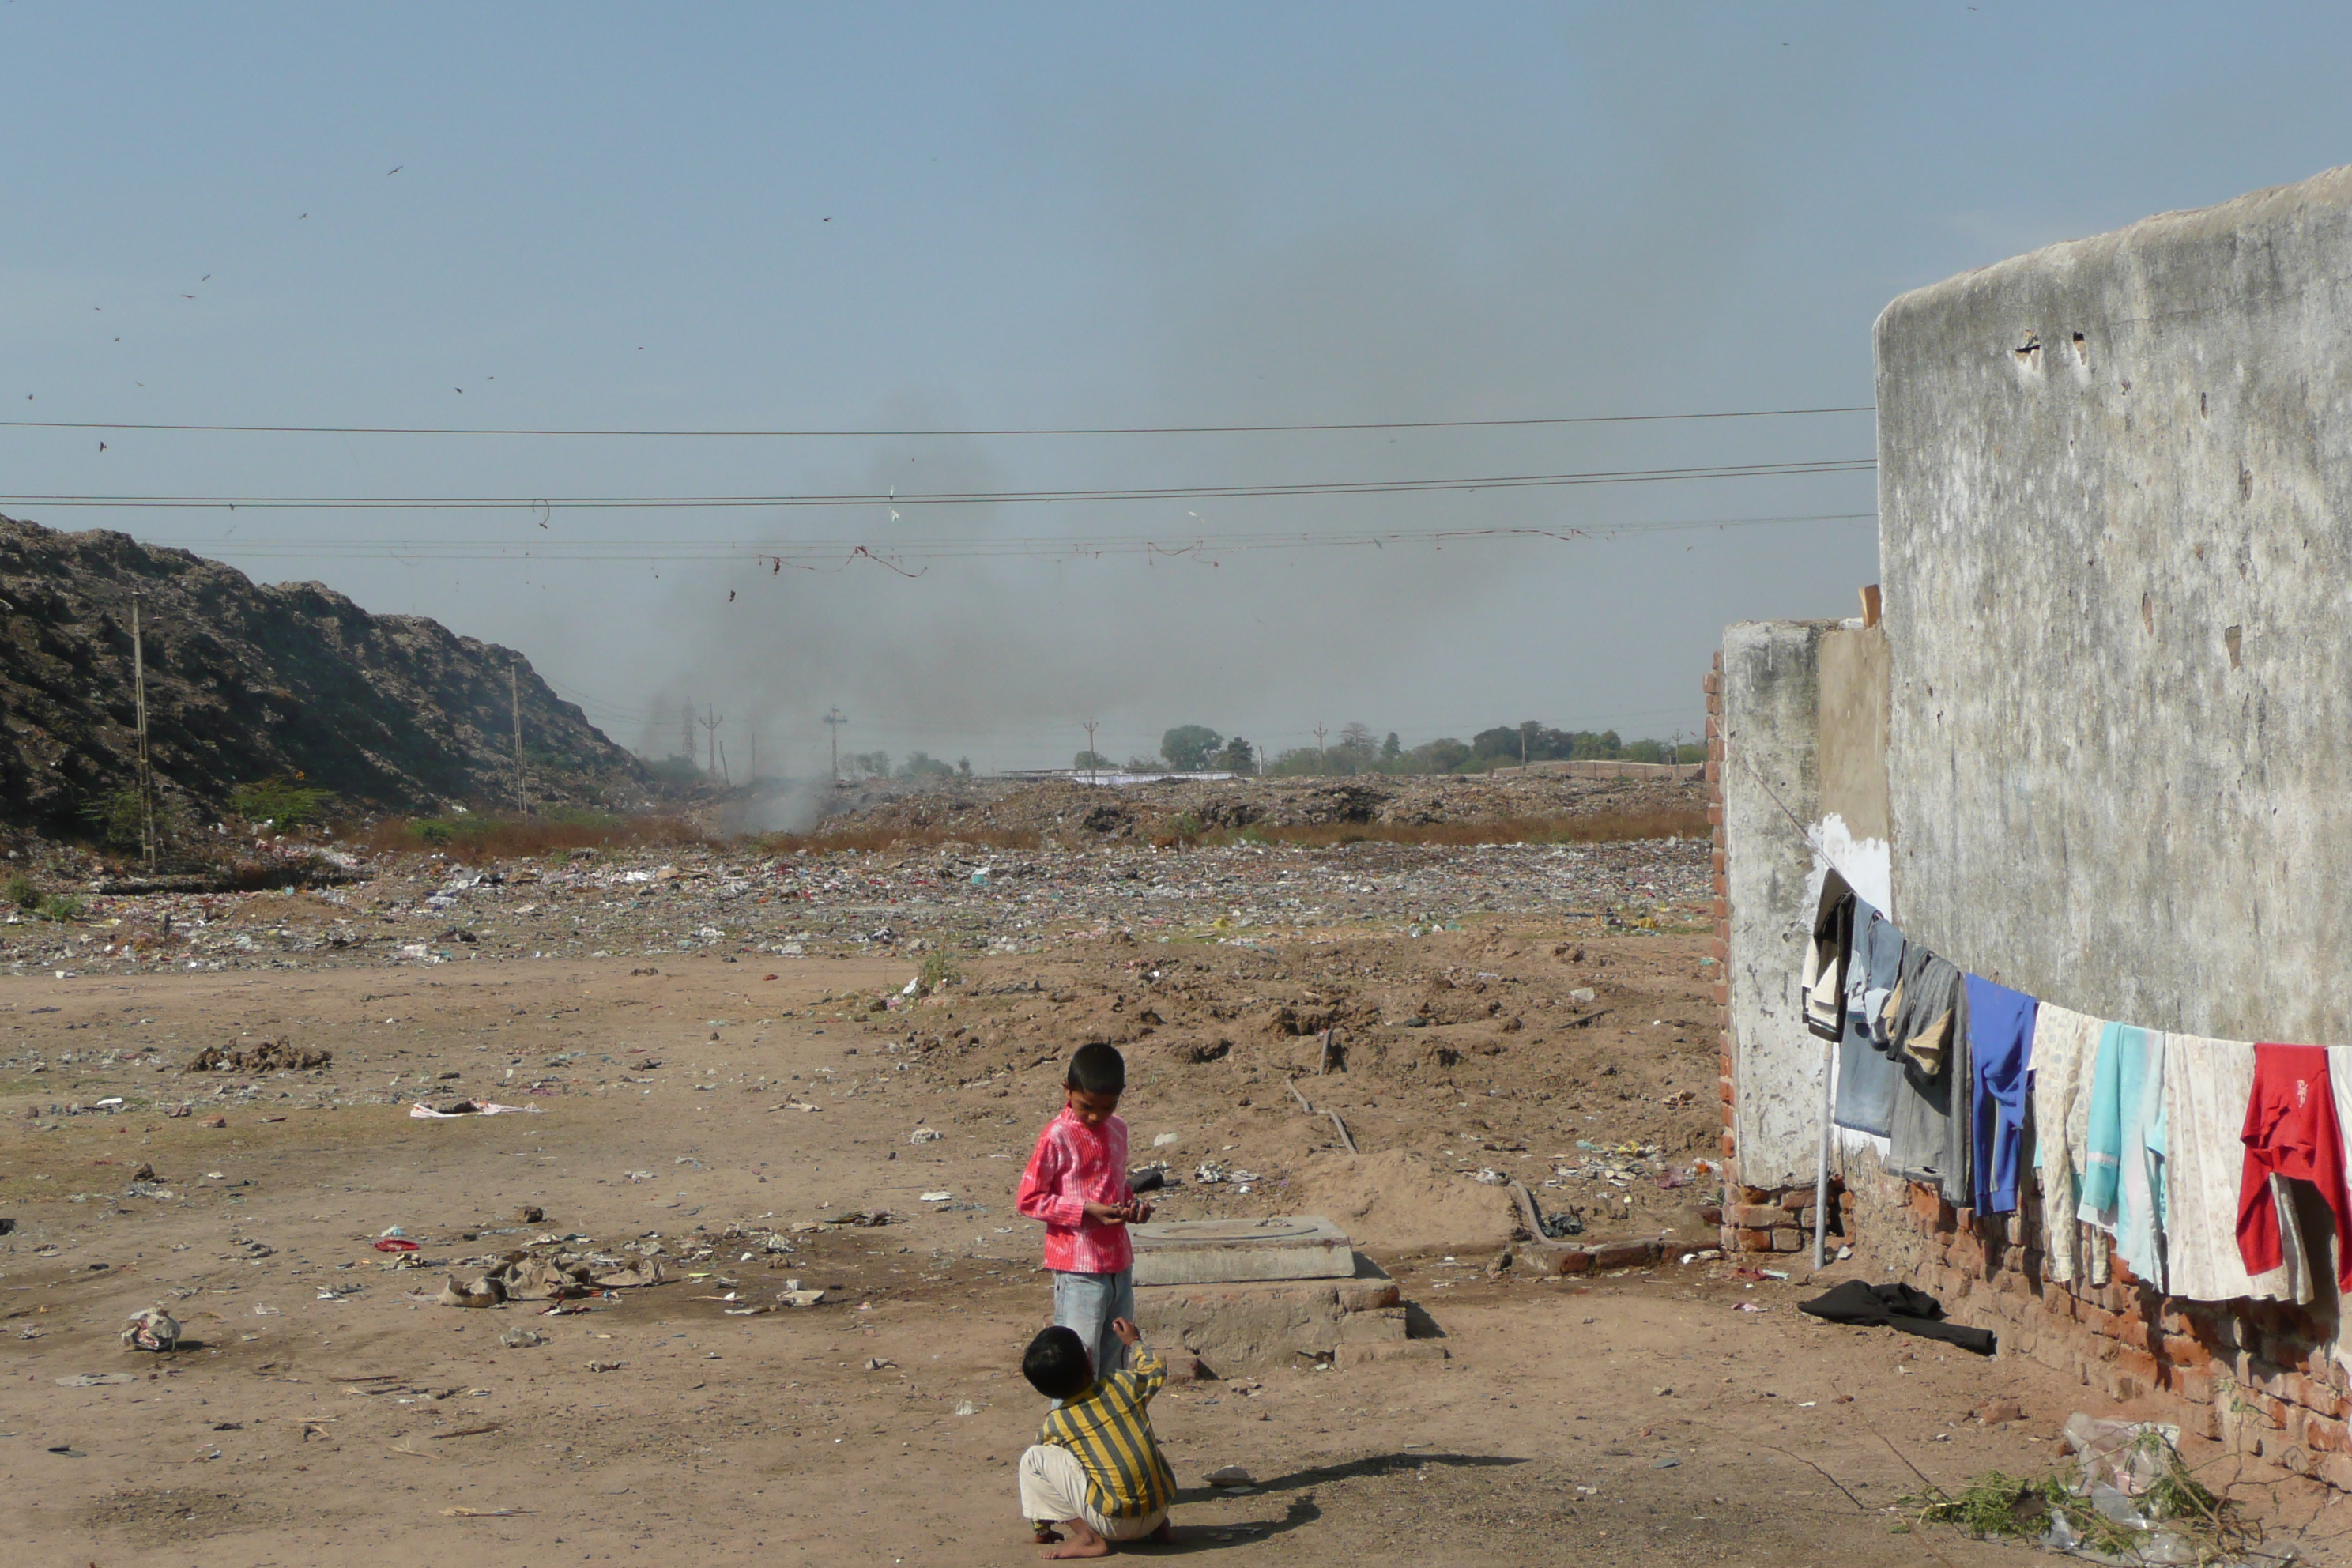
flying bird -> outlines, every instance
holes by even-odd
[[[736,591],[730,589],[728,597],[730,603],[735,602],[736,596]]]
[[[387,177],[396,174],[401,172],[404,165],[395,166],[387,172]]]
[[[181,298],[187,300],[193,300],[196,297],[190,293],[182,293]]]
[[[98,450],[101,453],[108,449],[107,442],[100,440],[98,443]]]
[[[203,277],[199,281],[208,281],[211,275],[207,274]]]

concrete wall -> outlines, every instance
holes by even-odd
[[[2352,1041],[2352,172],[2344,172],[2028,255],[1898,298],[1877,322],[1881,546],[1892,689],[1888,778],[1899,920],[1958,964],[2072,1007],[2146,1026],[2239,1038]]]
[[[1727,858],[1726,963],[1733,1083],[1732,1133],[1737,1180],[1749,1188],[1773,1188],[1812,1180],[1817,1157],[1824,1056],[1822,1042],[1805,1031],[1798,1002],[1801,952],[1821,880],[1807,831],[1816,819],[1818,795],[1819,645],[1837,623],[1781,621],[1738,623],[1726,629],[1719,695],[1719,784]]]

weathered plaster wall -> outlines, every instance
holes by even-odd
[[[1726,630],[1720,683],[1720,776],[1728,914],[1726,943],[1733,1081],[1732,1126],[1738,1181],[1751,1188],[1770,1188],[1811,1181],[1817,1159],[1824,1050],[1802,1025],[1798,994],[1801,951],[1820,883],[1815,857],[1804,833],[1815,821],[1818,795],[1819,644],[1837,623],[1780,621],[1736,624]]]
[[[2195,212],[2161,216],[2100,237],[2053,247],[1898,298],[1877,322],[1881,548],[1892,684],[1888,774],[1898,916],[1906,930],[1963,965],[2066,1005],[2158,1028],[2241,1038],[2352,1041],[2352,170]]]

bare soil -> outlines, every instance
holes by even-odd
[[[360,963],[328,949],[268,968],[0,977],[0,1471],[13,1564],[633,1562],[980,1563],[1032,1561],[1011,1469],[1041,1415],[1016,1358],[1049,1308],[1035,1228],[1011,1211],[1012,1187],[1076,1043],[1110,1037],[1129,1055],[1134,1157],[1168,1163],[1167,1216],[1284,1213],[1328,1201],[1442,1336],[1445,1360],[1232,1373],[1163,1393],[1153,1418],[1181,1483],[1179,1544],[1135,1553],[1244,1563],[1996,1563],[2023,1553],[1938,1531],[1901,1532],[1897,1498],[1991,1468],[2028,1474],[2053,1464],[2058,1426],[2090,1396],[2038,1364],[1814,1322],[1793,1310],[1820,1282],[1744,1279],[1711,1258],[1716,1052],[1703,936],[1613,931],[1600,919],[1503,914],[1418,938],[1339,927],[1262,942],[1085,941],[962,963],[961,983],[916,1003],[906,956],[782,957],[743,951],[536,959],[522,934],[469,963]],[[535,1241],[542,1252],[657,1248],[672,1281],[565,1304],[433,1305],[445,1278]],[[1508,1222],[1480,1171],[1518,1176],[1594,1239],[1666,1239],[1665,1266],[1569,1281],[1489,1269]],[[2237,1493],[2322,1562],[2347,1517],[2305,1483],[2243,1468]],[[320,1069],[184,1071],[202,1047],[271,1041],[333,1052]],[[187,1328],[176,1354],[127,1353],[116,1335],[131,1311],[160,1303]],[[529,1108],[516,1115],[415,1121],[407,1105],[460,1096]],[[1232,1463],[1258,1484],[1229,1497],[1201,1478]],[[2016,1398],[2026,1420],[1985,1427],[1969,1412]],[[815,1308],[775,1307],[787,1280],[828,1293]],[[1350,1162],[1322,1109],[1338,1109],[1363,1154]],[[264,930],[299,912],[292,900],[246,917]],[[58,1379],[127,1371],[135,1381],[71,1388]],[[421,1250],[376,1250],[394,1225]]]

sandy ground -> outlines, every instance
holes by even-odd
[[[1179,1544],[1136,1553],[1295,1563],[1982,1563],[2021,1552],[1895,1526],[1898,1496],[1987,1469],[2039,1470],[2083,1393],[2044,1368],[1801,1318],[1802,1282],[1748,1281],[1706,1260],[1572,1282],[1488,1272],[1494,1237],[1409,1234],[1434,1224],[1477,1230],[1496,1190],[1452,1173],[1502,1165],[1588,1220],[1588,1235],[1707,1245],[1704,1179],[1660,1185],[1711,1149],[1713,1057],[1701,940],[1517,922],[1420,940],[1364,938],[1276,949],[1106,944],[976,962],[939,999],[888,1011],[908,961],[693,955],[0,980],[0,1467],[13,1563],[66,1565],[607,1561],[989,1563],[1032,1561],[1011,1469],[1041,1415],[1016,1357],[1047,1312],[1036,1229],[1010,1211],[1011,1188],[1074,1043],[1124,1038],[1135,1149],[1184,1175],[1169,1215],[1296,1211],[1347,1180],[1329,1127],[1297,1111],[1282,1081],[1311,1071],[1320,1037],[1284,1032],[1320,1005],[1362,1042],[1315,1097],[1340,1108],[1369,1155],[1402,1151],[1451,1192],[1441,1220],[1372,1207],[1362,1240],[1442,1331],[1446,1360],[1250,1373],[1167,1390],[1154,1420],[1181,1483]],[[430,1303],[452,1266],[549,1237],[584,1251],[657,1244],[677,1279],[552,1317],[533,1302],[471,1311]],[[2240,1493],[2323,1562],[2351,1513],[2305,1487],[2248,1471]],[[270,1037],[335,1052],[321,1072],[190,1075],[178,1069],[201,1047]],[[196,1342],[170,1357],[124,1352],[115,1336],[131,1310],[162,1302]],[[537,1113],[418,1121],[410,1095],[492,1097]],[[824,1306],[763,1311],[789,1279],[830,1292]],[[1202,1475],[1235,1463],[1259,1482],[1246,1496],[1213,1494]],[[1253,1174],[1252,1192],[1189,1179],[1203,1161]],[[393,1225],[424,1245],[407,1268],[373,1245]],[[2028,1418],[1987,1428],[1968,1413],[2007,1395]],[[58,1379],[125,1371],[134,1382],[68,1388]],[[877,1208],[892,1217],[874,1228],[825,1222]],[[511,1349],[500,1336],[520,1325],[549,1342]]]

